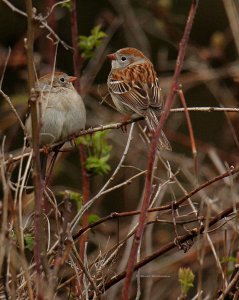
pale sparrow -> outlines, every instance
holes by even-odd
[[[38,103],[38,114],[40,130],[40,145],[48,145],[62,141],[68,137],[79,132],[80,130],[85,128],[86,118],[86,113],[84,104],[82,99],[74,87],[72,83],[76,78],[61,72],[56,72],[53,74],[48,74],[40,78],[35,86],[35,90],[38,94],[37,105]],[[31,140],[32,129],[31,124],[31,117],[30,110],[25,123],[27,134]]]
[[[39,123],[40,136],[39,140],[40,146],[46,146],[63,141],[69,137],[80,132],[80,130],[85,128],[86,118],[86,113],[84,104],[82,99],[72,84],[77,78],[73,77],[61,72],[56,72],[53,74],[48,74],[40,78],[36,84],[34,89],[37,96],[38,121]],[[32,128],[30,106],[28,112],[25,125],[29,142],[31,143]],[[44,180],[46,176],[47,160],[47,155],[43,153],[41,156],[41,169],[42,177]],[[54,153],[55,153],[51,161],[48,175],[50,175],[59,150],[64,143],[64,142],[53,149]]]
[[[144,117],[148,128],[152,134],[155,130],[158,124],[158,119],[162,110],[163,102],[159,81],[153,66],[149,59],[145,57],[142,52],[134,48],[123,48],[112,54],[107,55],[107,58],[111,60],[112,67],[107,82],[109,91],[117,110],[122,114],[131,116],[136,115]],[[158,149],[164,149],[171,150],[171,146],[163,132],[161,132],[161,137],[158,143]]]

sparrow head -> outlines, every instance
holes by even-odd
[[[142,52],[135,48],[123,48],[112,54],[107,55],[107,57],[112,63],[112,69],[119,69],[128,67],[130,65],[134,65],[143,63],[148,60],[144,55]]]
[[[58,87],[73,88],[72,82],[76,80],[78,78],[76,77],[70,76],[65,73],[61,72],[56,72],[54,73],[50,73],[43,76],[39,79],[39,83],[37,85],[39,88],[46,89]]]

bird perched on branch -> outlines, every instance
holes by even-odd
[[[117,110],[121,113],[125,115],[131,116],[135,115],[144,117],[148,128],[151,133],[154,133],[158,124],[158,119],[162,111],[163,101],[158,79],[151,61],[140,51],[134,48],[123,48],[112,54],[107,55],[107,57],[111,62],[112,67],[107,82],[109,91]],[[161,132],[161,136],[158,142],[158,150],[164,149],[171,150],[170,144],[163,132]]]
[[[82,99],[72,84],[77,78],[61,72],[54,72],[46,75],[40,78],[36,84],[34,90],[37,96],[38,119],[40,136],[39,140],[40,146],[46,146],[63,141],[68,137],[80,132],[80,130],[85,128],[86,118],[86,113],[84,104]],[[25,125],[29,141],[31,141],[32,131],[31,114],[29,109]]]

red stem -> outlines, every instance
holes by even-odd
[[[89,200],[90,192],[89,178],[87,172],[85,168],[86,156],[84,146],[85,145],[81,144],[79,145],[80,157],[82,172],[82,179],[83,185],[82,183],[83,193],[83,199],[82,203],[83,207]],[[86,232],[81,238],[80,241],[80,256],[82,261],[84,261],[84,256],[85,244],[88,238],[88,236]],[[88,222],[88,214],[86,210],[82,218],[82,227],[86,227],[89,225]]]
[[[75,82],[75,86],[78,92],[80,92],[80,81],[79,79],[81,74],[82,60],[83,60],[80,54],[78,44],[78,29],[76,4],[76,0],[72,0],[71,3],[71,32],[72,38],[73,56],[73,60],[74,74],[77,78],[77,80]]]
[[[130,286],[131,284],[134,268],[136,256],[140,242],[142,238],[143,233],[147,214],[147,210],[149,206],[151,194],[152,184],[153,166],[155,161],[157,142],[160,137],[163,126],[169,114],[171,108],[173,104],[174,96],[176,92],[178,85],[178,78],[180,74],[182,67],[189,38],[193,22],[196,12],[198,5],[199,0],[192,0],[192,2],[187,21],[182,39],[179,46],[179,51],[174,74],[172,84],[169,91],[165,105],[165,109],[161,116],[158,126],[152,140],[150,148],[145,185],[144,197],[142,205],[141,212],[139,219],[139,224],[137,228],[133,243],[128,261],[126,272],[126,276],[123,288],[122,295],[122,300],[126,300],[129,299]]]
[[[80,93],[80,82],[79,77],[80,79],[82,63],[83,59],[80,53],[78,45],[78,28],[77,17],[76,0],[71,0],[71,32],[72,36],[73,56],[73,60],[74,74],[77,78],[75,85],[76,90]],[[86,157],[84,147],[82,144],[79,146],[82,175],[82,181],[83,197],[83,201],[82,205],[86,204],[89,199],[89,179],[85,167]],[[85,244],[87,240],[87,234],[84,234],[80,240],[80,252],[79,254],[83,263],[84,263],[84,254]],[[82,225],[87,227],[88,223],[88,215],[89,214],[85,213],[82,218]],[[76,284],[76,292],[79,297],[82,292],[82,283],[80,286],[78,281]]]
[[[47,39],[47,46],[45,49],[45,54],[47,58],[49,64],[51,68],[53,68],[55,60],[55,46],[51,39]],[[48,18],[48,24],[52,30],[56,31],[57,24],[56,21],[55,15],[55,11],[52,11],[52,12]],[[45,0],[45,7],[49,9],[50,8],[55,4],[55,0]]]
[[[195,175],[197,176],[198,174],[198,168],[197,153],[197,149],[195,141],[194,134],[193,130],[190,116],[188,110],[186,102],[184,95],[184,94],[181,88],[176,92],[178,92],[181,102],[184,108],[186,119],[188,127],[190,139],[192,151],[194,162]]]
[[[39,143],[39,132],[40,130],[38,121],[37,106],[37,94],[32,92],[32,88],[34,85],[35,78],[34,71],[33,49],[34,37],[34,32],[33,9],[31,0],[25,0],[27,15],[27,39],[26,44],[27,54],[28,76],[28,82],[30,99],[31,111],[32,133],[33,162],[33,173],[32,175],[34,188],[35,204],[34,229],[35,240],[34,253],[34,260],[36,264],[36,271],[37,275],[35,280],[36,284],[36,299],[39,300],[43,299],[42,284],[41,285],[42,277],[42,260],[41,256],[44,250],[44,241],[43,243],[44,229],[42,219],[43,195],[43,184],[41,176],[40,156]]]

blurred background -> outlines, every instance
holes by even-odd
[[[107,94],[107,79],[110,69],[110,64],[106,59],[106,55],[128,46],[140,49],[153,63],[160,80],[163,93],[166,97],[172,79],[180,41],[183,33],[191,1],[185,0],[106,0],[88,1],[78,0],[77,5],[79,44],[81,56],[80,77],[81,91],[87,111],[87,128],[122,121],[122,116],[112,107],[112,103]],[[200,1],[190,38],[180,80],[188,107],[238,107],[239,87],[239,4],[237,0]],[[156,202],[165,204],[183,195],[201,183],[225,171],[226,167],[238,164],[238,134],[239,122],[238,113],[210,112],[190,112],[198,153],[198,173],[196,177],[185,113],[171,113],[164,129],[174,151],[162,153],[163,161],[169,161],[172,173],[178,172],[177,179],[167,186]],[[26,54],[24,43],[27,25],[25,16],[19,14],[10,7],[10,3],[25,13],[25,3],[21,0],[4,1],[0,1],[0,74],[4,73],[2,89],[10,98],[23,121],[28,102]],[[193,246],[187,255],[178,250],[152,262],[142,269],[142,284],[145,288],[142,292],[140,299],[176,299],[180,292],[177,274],[179,267],[188,266],[197,274],[199,263],[197,246]],[[60,43],[56,44],[56,38],[36,22],[35,28],[34,59],[36,71],[39,76],[51,72],[56,54],[56,69],[73,75],[73,51]],[[104,195],[91,207],[90,212],[102,217],[114,211],[128,211],[137,209],[141,199],[144,186],[144,175],[136,178],[131,183]],[[82,192],[80,158],[76,148],[61,155],[54,169],[50,184],[52,189],[56,194],[67,189],[78,193]],[[107,147],[107,167],[100,172],[89,171],[90,189],[90,197],[94,196],[107,180],[121,158],[129,135],[118,129],[108,131],[102,138]],[[47,19],[48,24],[67,45],[71,45],[70,1],[52,8],[56,4],[55,0],[32,1],[38,14],[45,16],[51,11]],[[140,138],[140,131],[135,124],[132,142],[124,164],[114,181],[114,185],[124,182],[133,176],[137,171],[146,169],[149,145]],[[122,220],[108,222],[89,234],[89,255],[96,257],[99,249],[104,250],[113,245],[118,237],[119,227],[121,239],[135,221],[129,218]],[[201,213],[210,206],[212,214],[232,203],[238,195],[238,187],[225,180],[218,188],[210,187],[195,197],[195,205]],[[0,109],[0,131],[1,141],[6,136],[4,149],[5,153],[17,153],[23,145],[23,133],[7,102],[1,96]],[[215,272],[215,261],[212,255],[211,248],[207,246],[203,268],[203,290],[208,299],[213,299],[221,287]],[[173,239],[175,235],[172,224],[153,224],[146,238],[150,247],[144,249],[145,256],[165,243]],[[236,257],[238,238],[237,230],[231,225],[213,236],[219,258],[223,257],[223,245],[229,247],[231,256]],[[88,54],[84,46],[85,38],[98,35],[96,28],[100,31],[101,35]],[[163,163],[158,162],[158,174],[160,183],[168,179],[168,172]],[[120,284],[109,291],[108,299],[112,299],[120,292]],[[120,266],[112,264],[109,268],[117,272],[124,269],[124,262]],[[228,230],[228,239],[234,241],[234,247],[225,241],[225,231]],[[180,100],[176,96],[174,107],[182,107]],[[128,248],[121,252],[121,257],[127,257]],[[160,216],[164,219],[172,218],[170,214]],[[5,71],[4,68],[9,52],[10,56]],[[196,294],[196,283],[191,296]],[[181,213],[190,213],[187,207]],[[87,141],[87,148],[92,141]]]

